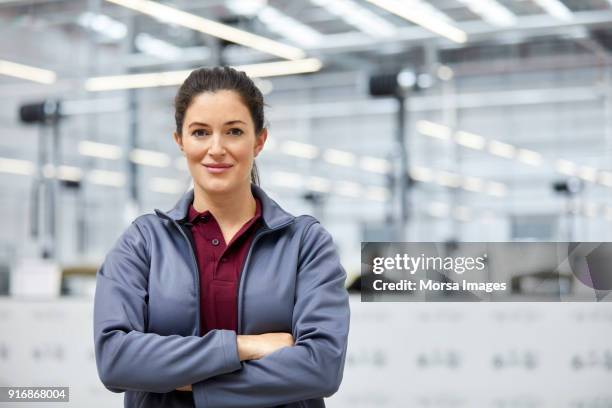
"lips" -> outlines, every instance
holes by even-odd
[[[225,172],[229,170],[232,166],[231,164],[219,163],[212,163],[208,164],[203,164],[203,165],[210,173],[217,174]]]
[[[203,165],[207,167],[218,168],[228,168],[232,166],[231,164],[216,163],[212,163],[210,164],[205,164]]]

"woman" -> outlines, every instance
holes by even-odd
[[[137,218],[119,239],[107,256],[97,275],[94,315],[95,353],[99,376],[109,391],[125,392],[125,407],[324,407],[323,398],[334,393],[341,382],[346,351],[349,320],[348,296],[344,288],[345,274],[329,234],[312,216],[291,216],[259,188],[254,160],[264,147],[268,135],[264,125],[263,95],[244,73],[225,67],[194,70],[179,89],[175,102],[176,129],[174,139],[186,158],[194,186],[167,214],[160,211]]]

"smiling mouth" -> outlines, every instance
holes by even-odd
[[[208,171],[209,172],[213,174],[218,174],[226,172],[234,166],[227,164],[210,164],[212,165],[203,164],[203,165]]]

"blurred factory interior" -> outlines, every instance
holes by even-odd
[[[146,0],[0,0],[0,211],[5,215],[0,234],[0,343],[0,385],[55,382],[72,385],[74,406],[107,406],[121,401],[96,382],[89,322],[95,272],[112,244],[137,214],[171,208],[191,182],[183,157],[172,139],[174,94],[189,71],[200,66],[230,65],[246,71],[265,93],[270,138],[257,161],[264,190],[293,214],[314,214],[333,235],[351,284],[360,274],[361,241],[612,241],[612,0],[177,0],[158,2]],[[329,406],[504,407],[612,407],[612,394],[606,391],[612,372],[612,347],[602,339],[611,335],[612,309],[597,304],[497,305],[490,310],[480,305],[368,305],[354,298],[351,342],[344,385]],[[368,382],[374,369],[393,378],[388,384]],[[378,333],[400,333],[374,346]],[[32,323],[46,341],[31,339]],[[59,340],[69,332],[75,333],[70,341]],[[500,369],[507,354],[509,370]],[[519,377],[511,391],[508,380]]]

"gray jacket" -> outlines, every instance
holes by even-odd
[[[341,383],[345,359],[349,326],[348,296],[344,287],[345,275],[330,235],[312,216],[294,217],[286,212],[257,186],[252,185],[252,192],[261,200],[263,223],[253,240],[240,276],[238,295],[238,331],[213,330],[201,337],[200,328],[199,276],[190,229],[185,225],[189,207],[193,200],[193,191],[186,193],[171,211],[139,216],[122,235],[106,257],[98,273],[94,309],[94,334],[96,363],[101,381],[112,392],[125,392],[125,407],[324,407],[323,397],[332,395]],[[268,332],[291,332],[296,345],[281,349],[259,360],[239,362],[236,334],[259,334]],[[193,383],[193,392],[174,391],[178,387]]]

